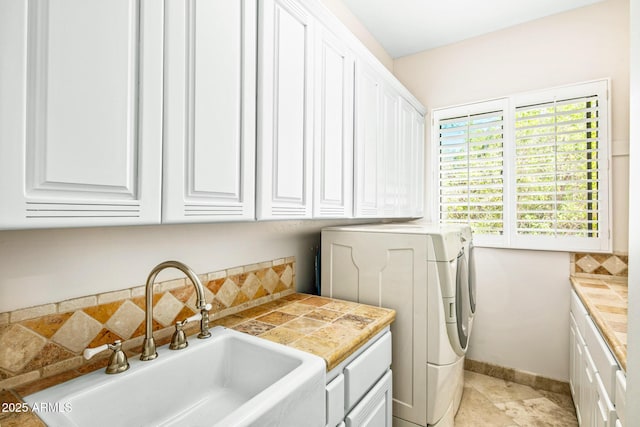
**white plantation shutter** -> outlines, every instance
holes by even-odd
[[[603,250],[609,249],[608,190],[609,185],[608,120],[607,81],[598,81],[514,97],[514,199],[514,241],[516,245],[537,248],[560,244],[564,248]]]
[[[488,246],[571,251],[577,250],[606,251],[611,250],[609,206],[609,179],[608,80],[602,80],[543,91],[526,93],[501,99],[433,111],[433,133],[437,148],[435,153],[438,190],[437,211],[440,222],[462,222],[471,224],[479,243]]]
[[[598,98],[589,97],[516,108],[516,223],[517,234],[544,235],[571,235],[583,237],[599,236],[598,213],[599,164],[598,137]]]
[[[478,234],[502,235],[504,229],[503,202],[503,172],[504,114],[502,110],[483,113],[469,114],[462,116],[443,119],[439,120],[439,181],[440,221],[445,222],[469,223]]]

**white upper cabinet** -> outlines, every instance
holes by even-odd
[[[0,1],[0,156],[0,229],[156,223],[160,222],[162,117],[163,23],[163,3],[156,0],[41,0],[37,1]]]
[[[356,64],[355,91],[355,113],[354,164],[354,188],[355,216],[363,218],[370,217],[377,217],[382,215],[381,205],[382,201],[380,196],[383,186],[383,137],[381,132],[382,126],[382,84],[377,75],[359,60]]]
[[[314,113],[315,117],[314,148],[314,189],[313,216],[327,218],[344,218],[353,216],[353,132],[354,60],[349,47],[326,29],[319,27],[317,33],[315,72],[315,104]]]
[[[259,5],[258,102],[257,185],[257,219],[311,218],[312,212],[313,100],[313,51],[314,41],[312,16],[295,0],[262,0]]]
[[[332,13],[319,0],[0,0],[0,230],[36,228],[282,219],[416,217],[423,213],[423,107]]]
[[[164,131],[163,222],[202,222],[244,220],[253,220],[255,215],[255,137],[257,13],[255,0],[166,0],[166,37]]]
[[[400,125],[397,144],[398,156],[397,170],[398,176],[398,199],[396,217],[418,217],[423,215],[423,199],[424,177],[423,173],[424,153],[423,143],[424,137],[424,117],[417,112],[413,106],[404,99],[400,99],[399,117]]]
[[[357,61],[356,68],[354,165],[355,193],[355,217],[418,217],[423,215],[423,156],[424,120],[423,115],[380,75],[361,61]]]

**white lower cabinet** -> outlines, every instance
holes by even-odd
[[[571,291],[570,333],[570,387],[574,402],[579,425],[583,427],[624,427],[624,417],[626,382],[624,371],[620,369],[612,353],[576,293]]]
[[[328,374],[327,379],[326,393],[327,427],[341,427],[369,426],[392,427],[392,373],[390,369],[391,361],[391,334],[387,328],[368,342]]]

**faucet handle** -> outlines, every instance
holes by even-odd
[[[97,354],[105,350],[109,350],[109,344],[105,344],[94,348],[88,348],[83,351],[83,356],[85,360],[89,360]]]
[[[129,364],[126,355],[122,349],[122,340],[117,340],[111,344],[106,344],[93,348],[88,348],[83,351],[83,356],[87,361],[97,354],[105,350],[112,350],[113,352],[110,357],[109,362],[105,371],[108,374],[114,374],[126,371],[129,367]]]
[[[188,346],[187,338],[183,328],[187,323],[194,321],[200,321],[203,316],[201,311],[181,321],[176,322],[175,327],[176,328],[171,341],[169,348],[173,350],[177,350],[182,349]],[[211,304],[208,304],[202,309],[207,311],[211,308]]]

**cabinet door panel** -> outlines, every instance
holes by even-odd
[[[399,104],[400,98],[396,92],[385,86],[382,93],[382,155],[381,162],[383,166],[381,170],[382,174],[381,178],[383,183],[379,196],[382,201],[382,216],[387,217],[392,217],[396,215],[399,205],[400,179],[400,169],[399,169],[401,158],[401,148],[402,142],[399,138]]]
[[[392,423],[392,374],[389,370],[372,388],[363,398],[353,410],[349,413],[345,419],[347,427],[391,427]]]
[[[254,218],[255,122],[256,33],[257,29],[255,1],[169,0],[167,4],[167,48],[165,98],[165,158],[163,220],[169,222],[241,220]]]
[[[0,227],[15,228],[150,223],[159,222],[160,206],[162,55],[162,3],[145,0],[116,0],[108,2],[96,0],[33,0],[28,2],[4,2],[0,11],[0,23],[13,46],[0,45],[1,62],[13,63],[3,79],[0,127],[8,130],[1,135],[4,148],[0,155],[0,180],[7,184],[0,189],[3,200]]]
[[[418,151],[414,134],[416,132],[415,119],[416,112],[410,104],[404,100],[400,100],[400,127],[399,136],[397,145],[398,149],[398,198],[396,216],[405,217],[413,216],[415,210],[418,174],[417,165],[415,159],[418,154]]]
[[[259,97],[258,186],[258,218],[265,219],[311,217],[312,177],[311,173],[312,149],[312,89],[312,55],[313,37],[311,16],[296,3],[289,0],[266,0],[260,4],[260,56]]]
[[[316,62],[314,158],[314,217],[351,217],[353,213],[353,98],[354,60],[349,50],[345,45],[326,30],[318,28],[316,50],[317,58]]]
[[[576,408],[576,413],[579,422],[581,417],[580,404],[581,400],[580,395],[581,387],[580,385],[581,371],[583,364],[583,358],[584,344],[577,327],[573,313],[570,313],[570,325],[569,342],[570,348],[569,355],[569,382],[574,404]]]
[[[108,192],[124,192],[132,197],[137,189],[134,179],[139,171],[134,157],[139,145],[136,129],[139,104],[137,97],[138,89],[138,2],[121,0],[112,3],[78,0],[65,1],[32,2],[29,19],[29,35],[33,36],[28,47],[27,124],[27,165],[30,181],[27,186],[27,193],[45,192],[49,189],[69,190],[73,191],[91,187]]]
[[[355,169],[354,173],[355,185],[355,217],[374,217],[381,216],[382,212],[380,207],[381,201],[380,194],[382,186],[382,154],[383,139],[381,133],[381,84],[376,75],[368,69],[361,63],[356,63],[356,72],[355,114],[356,120],[354,156],[355,156]]]

